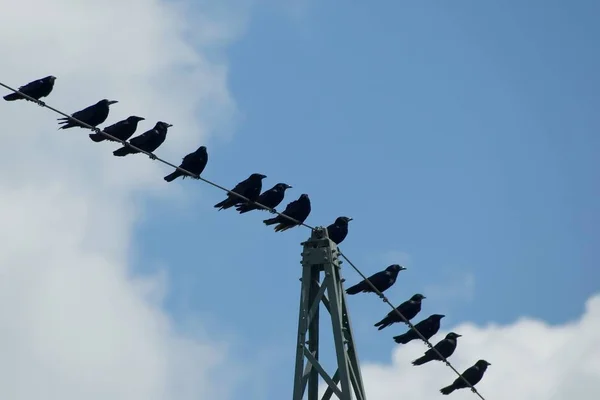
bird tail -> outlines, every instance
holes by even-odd
[[[425,355],[413,361],[412,364],[413,366],[417,366],[422,365],[430,361],[430,359],[426,356]]]
[[[114,151],[113,154],[114,156],[121,157],[128,155],[133,153],[130,148],[131,147],[125,146],[121,148]]]
[[[284,222],[280,222],[275,228],[275,232],[282,232],[292,228],[296,226],[295,224],[290,224],[286,221]]]
[[[181,171],[177,170],[174,171],[174,172],[164,177],[164,179],[166,182],[170,182],[174,180],[182,175]]]
[[[241,214],[248,212],[252,210],[249,203],[243,203],[236,206],[236,210]]]
[[[390,320],[389,316],[387,316],[380,321],[378,323],[374,324],[375,327],[379,327],[378,330],[381,330],[391,325],[392,323]]]
[[[89,134],[90,139],[95,142],[100,142],[106,140],[106,138],[104,135],[97,133],[91,133],[93,134]]]
[[[263,221],[264,224],[268,226],[271,225],[275,224],[279,222],[278,216],[276,217],[264,220]]]
[[[229,200],[229,198],[226,199],[214,205],[214,208],[226,208],[226,206]]]
[[[12,93],[2,97],[7,101],[13,101],[21,99],[22,97],[20,94],[16,93]]]
[[[345,290],[348,295],[354,295],[359,293],[365,291],[364,282],[361,282],[351,287]]]
[[[445,395],[448,395],[457,389],[454,386],[454,384],[447,386],[441,389],[440,392]]]
[[[401,335],[395,336],[393,338],[396,343],[401,344],[406,344],[412,340],[416,338],[415,337],[413,334],[410,334],[414,331],[410,331]]]

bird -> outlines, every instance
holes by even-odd
[[[474,387],[483,377],[484,373],[491,364],[485,360],[480,359],[472,366],[463,372],[462,376]],[[448,395],[454,391],[460,389],[468,387],[465,381],[461,377],[457,377],[452,384],[441,389],[440,392],[445,395]]]
[[[440,320],[446,316],[439,314],[432,314],[432,315],[414,325],[414,328],[417,330],[428,340],[432,337],[439,331],[440,327]],[[393,337],[394,341],[399,344],[406,344],[412,340],[420,338],[414,329],[409,329],[406,333]]]
[[[273,209],[279,205],[283,201],[285,194],[286,190],[293,187],[289,185],[284,183],[278,183],[270,189],[264,192],[257,198],[256,203],[258,203]],[[244,203],[236,205],[236,210],[241,214],[254,210],[266,210],[253,203],[249,203]]]
[[[346,237],[348,233],[348,223],[354,219],[342,216],[337,218],[332,224],[327,227],[327,230],[330,241],[331,239],[338,246]]]
[[[385,270],[376,273],[367,278],[381,293],[390,288],[395,282],[399,272],[406,269],[406,268],[397,264],[389,265]],[[354,295],[363,292],[367,293],[370,292],[374,292],[373,290],[366,280],[363,280],[345,290],[348,295]]]
[[[21,86],[18,90],[23,93],[37,100],[43,97],[47,97],[52,91],[56,77],[51,75],[40,79],[32,81],[25,85]],[[12,93],[2,97],[7,101],[13,101],[23,99],[30,100],[18,93]]]
[[[263,223],[268,226],[276,224],[278,225],[274,228],[275,232],[284,231],[303,223],[311,212],[311,205],[310,200],[307,194],[302,194],[298,199],[293,201],[288,204],[282,214],[283,214],[297,221],[298,222],[291,221],[291,220],[280,215],[277,215],[276,217],[264,220]]]
[[[205,146],[200,146],[196,151],[187,155],[183,158],[182,162],[179,167],[188,171],[196,175],[200,175],[206,167],[208,161],[208,157],[207,150]],[[168,175],[164,177],[164,181],[170,182],[181,176],[185,179],[187,175],[183,172],[177,169],[175,171]]]
[[[420,312],[421,308],[421,301],[426,298],[421,294],[417,293],[408,300],[399,305],[396,309],[391,311],[380,321],[373,326],[378,327],[378,330],[381,330],[395,323],[405,321],[395,312],[397,311],[401,313],[407,320],[410,320],[416,316]]]
[[[161,121],[160,121],[155,124],[154,128],[145,132],[140,135],[133,138],[129,141],[130,144],[149,153],[152,153],[165,141],[168,128],[174,125]],[[121,157],[131,154],[139,153],[140,152],[129,146],[124,146],[112,152],[114,156]],[[151,158],[155,158],[153,155]]]
[[[439,352],[446,359],[450,357],[454,352],[457,346],[457,338],[463,336],[454,332],[451,332],[446,335],[446,337],[433,346],[433,349],[429,349],[424,353],[424,355],[417,359],[412,362],[412,365],[417,366],[422,365],[430,361],[435,360],[442,360],[437,352]],[[436,352],[433,350],[434,349],[438,351]]]
[[[140,121],[145,120],[145,118],[136,116],[131,116],[126,119],[115,123],[101,130],[108,134],[122,141],[128,140],[135,132]],[[89,135],[90,139],[95,142],[101,142],[105,140],[114,141],[115,140],[106,136],[101,133],[93,133]]]
[[[247,198],[252,202],[258,198],[262,189],[262,180],[267,176],[259,173],[253,173],[245,180],[238,183],[231,191]],[[233,194],[228,193],[226,199],[214,205],[215,208],[223,209],[227,209],[239,204],[245,203],[247,201]]]
[[[118,102],[119,101],[103,99],[99,101],[95,104],[72,114],[71,117],[83,122],[94,127],[102,123],[107,119],[109,112],[109,106]],[[66,129],[76,127],[87,128],[84,126],[66,117],[58,118],[60,124],[64,124],[58,129]]]

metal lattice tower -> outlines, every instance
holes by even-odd
[[[319,227],[312,231],[311,239],[303,243],[302,264],[301,292],[293,396],[293,400],[302,400],[308,386],[308,400],[319,400],[318,387],[320,375],[328,386],[321,400],[330,400],[334,394],[341,400],[366,400],[362,378],[355,346],[340,273],[341,263],[337,246],[329,239],[325,228]],[[331,377],[319,362],[319,313],[321,303],[326,308],[331,318],[335,350],[337,357],[337,370]],[[325,274],[321,282],[321,272]]]

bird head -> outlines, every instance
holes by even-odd
[[[337,225],[347,225],[351,220],[352,222],[352,218],[343,216],[336,218],[335,223]]]
[[[386,271],[391,272],[398,273],[403,270],[406,270],[406,268],[397,264],[393,264],[386,268]]]
[[[162,121],[158,121],[155,126],[155,129],[162,129],[167,130],[168,128],[173,126],[173,125]]]
[[[454,332],[451,332],[446,335],[447,340],[448,339],[455,339],[462,336],[463,335],[458,334]]]
[[[275,185],[276,189],[282,191],[286,191],[284,190],[289,189],[293,187],[289,185],[284,183],[279,183]]]
[[[253,173],[250,177],[250,179],[255,180],[261,180],[265,178],[267,176],[259,173]]]
[[[53,82],[57,79],[56,77],[51,75],[52,76],[47,76],[45,79],[51,82]]]
[[[421,294],[417,293],[418,294],[413,295],[410,300],[412,301],[416,301],[420,302],[421,300],[427,298]]]
[[[130,122],[135,123],[136,123],[140,121],[145,120],[145,118],[136,116],[131,116],[126,119]]]
[[[430,318],[434,320],[440,320],[445,317],[445,315],[439,314],[434,314],[429,317]]]
[[[207,153],[207,149],[206,146],[200,146],[197,150],[198,153],[201,153],[206,154]]]
[[[307,194],[301,194],[300,199],[303,199],[308,200],[309,198]]]
[[[491,364],[485,360],[481,359],[479,360],[478,360],[476,364],[478,367],[487,368],[487,366],[490,366]]]

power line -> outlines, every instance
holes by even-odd
[[[171,163],[135,146],[124,140],[119,139],[109,134],[98,128],[88,124],[61,111],[48,105],[44,102],[36,99],[5,84],[0,81],[0,86],[19,94],[28,100],[33,102],[44,108],[47,108],[95,132],[122,144],[148,156],[152,159],[176,169],[192,177],[237,197],[247,202],[292,221],[297,224],[315,231],[315,228],[277,211],[276,210],[249,199],[220,185]],[[456,373],[481,400],[486,400],[477,390],[421,333],[403,314],[398,311],[384,294],[377,289],[377,288],[341,250],[339,250],[340,254],[348,263],[368,284],[379,297],[392,308],[395,313],[425,342],[428,348],[433,350],[441,359],[444,363]]]

